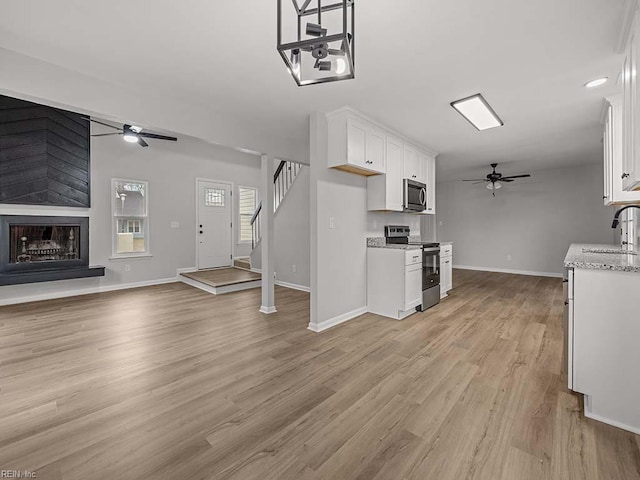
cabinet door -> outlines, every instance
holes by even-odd
[[[365,162],[367,168],[381,173],[385,173],[385,150],[386,136],[384,133],[372,128],[369,128],[366,133]]]
[[[402,164],[403,160],[403,143],[398,139],[391,137],[387,137],[386,142],[386,206],[388,210],[395,211],[403,211],[403,179],[402,174],[403,168]]]
[[[404,300],[405,302],[404,309],[405,311],[415,307],[422,303],[422,264],[419,263],[414,265],[406,266],[405,275],[405,296]]]
[[[365,168],[369,165],[366,162],[366,146],[367,130],[365,126],[351,119],[347,120],[347,160],[349,164]]]
[[[612,200],[613,182],[612,183],[613,165],[613,153],[612,149],[613,143],[613,134],[612,127],[613,127],[612,116],[613,112],[610,104],[607,109],[605,120],[603,140],[604,181],[603,190],[603,199],[605,205],[609,205]]]
[[[451,290],[452,290],[452,258],[450,257],[446,259],[445,264],[445,269],[447,273],[447,279],[446,286],[447,292]]]
[[[640,115],[638,111],[640,107],[638,100],[638,86],[636,73],[638,66],[638,52],[640,36],[638,32],[638,22],[636,17],[624,60],[622,73],[623,85],[624,121],[623,141],[624,145],[623,154],[623,187],[625,191],[633,190],[635,186],[640,185],[640,169],[638,155],[640,151],[640,134],[636,131]]]
[[[436,184],[436,162],[434,158],[430,157],[425,157],[424,162],[425,167],[426,165],[426,177],[424,182],[427,186],[426,213],[435,214],[436,190],[435,192]]]
[[[404,157],[403,161],[404,171],[404,178],[413,179],[411,180],[421,181],[422,175],[421,163],[420,158],[418,151],[411,147],[405,144],[404,149]]]

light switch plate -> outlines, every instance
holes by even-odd
[[[180,227],[180,226],[179,222],[175,221],[171,221],[170,225],[172,229],[173,228],[175,228],[176,229]]]
[[[335,229],[335,219],[334,217],[330,217],[329,220],[329,228],[331,229]]]

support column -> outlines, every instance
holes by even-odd
[[[277,311],[275,305],[275,281],[274,274],[275,262],[274,237],[274,159],[267,155],[261,155],[261,195],[262,199],[261,224],[262,272],[262,300],[260,312],[267,314],[275,313]]]

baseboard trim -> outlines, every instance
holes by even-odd
[[[600,416],[588,411],[585,407],[584,415],[588,418],[625,430],[631,432],[635,434],[640,435],[640,428],[627,425],[623,423]]]
[[[318,324],[309,323],[308,329],[314,332],[319,333],[335,326],[341,324],[359,316],[368,312],[368,307],[364,306],[346,313],[329,319],[322,322]]]
[[[308,293],[310,293],[310,288],[305,286],[286,282],[276,280],[275,283],[276,285]]]
[[[479,271],[483,271],[497,273],[503,273],[520,275],[545,277],[560,278],[564,277],[562,273],[540,272],[529,271],[510,269],[505,269],[486,267],[482,267],[459,265],[453,265],[453,269],[458,269]]]
[[[87,295],[129,289],[146,287],[165,284],[174,283],[178,281],[178,277],[171,277],[160,279],[112,285],[101,286],[78,290],[71,290],[64,292],[54,292],[42,294],[32,295],[24,297],[7,299],[0,299],[0,306],[4,306],[41,301]]]
[[[272,314],[277,312],[277,310],[275,306],[267,307],[262,305],[258,311],[264,314]]]
[[[180,268],[176,270],[176,276],[179,280],[180,275],[183,273],[190,273],[197,272],[198,270],[198,268],[194,266],[195,267]]]

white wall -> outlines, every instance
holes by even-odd
[[[305,166],[299,172],[292,186],[275,214],[274,221],[274,232],[275,240],[274,249],[276,281],[308,289],[310,285],[310,228],[309,207],[310,203],[309,188],[310,175],[309,168]],[[251,253],[251,266],[255,269],[261,269],[262,252],[259,246]]]
[[[90,217],[90,264],[106,266],[106,277],[0,287],[0,303],[8,303],[24,297],[36,297],[49,294],[69,294],[110,286],[175,278],[177,269],[196,267],[196,242],[195,179],[199,177],[234,182],[235,214],[237,218],[237,185],[259,187],[260,173],[259,158],[188,138],[182,138],[176,143],[151,140],[149,149],[129,144],[116,137],[93,139],[91,157],[92,207],[88,209],[69,209],[0,205],[0,214],[15,214],[84,215]],[[109,260],[112,253],[111,230],[111,180],[115,177],[149,181],[151,258]],[[234,240],[235,256],[248,255],[251,246],[238,246]],[[172,220],[180,223],[179,229],[169,228]],[[131,271],[125,271],[125,265],[130,265]],[[239,225],[236,217],[233,225]]]
[[[383,227],[387,224],[409,224],[415,234],[419,235],[420,217],[401,213],[367,213],[366,177],[328,168],[327,151],[327,128],[326,117],[321,114],[313,114],[310,123],[310,181],[311,201],[310,205],[311,233],[311,314],[310,329],[319,331],[365,312],[367,307],[366,276],[366,238],[370,236],[384,236]],[[330,228],[330,218],[334,220],[334,228]]]
[[[602,166],[597,164],[533,172],[531,179],[513,183],[497,191],[495,199],[483,185],[471,185],[460,181],[437,184],[437,226],[438,241],[454,241],[454,265],[558,274],[562,273],[564,258],[570,243],[594,243],[613,244],[614,232],[610,227],[615,209],[602,206]],[[511,255],[511,261],[507,260],[507,255]]]

